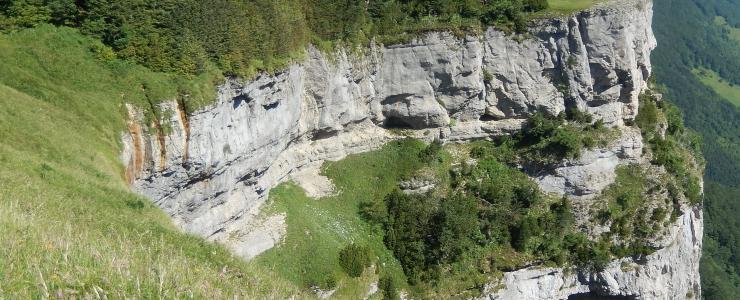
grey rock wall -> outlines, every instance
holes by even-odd
[[[429,33],[407,45],[375,46],[353,55],[341,49],[329,55],[310,48],[306,59],[273,76],[262,75],[251,81],[231,79],[220,88],[214,105],[185,115],[174,101],[162,106],[176,112],[169,121],[172,132],[166,136],[150,136],[142,128],[140,111],[129,105],[129,132],[125,134],[122,158],[133,189],[149,198],[169,214],[182,230],[225,244],[238,254],[249,259],[277,243],[282,229],[270,230],[270,224],[281,224],[280,220],[261,220],[258,212],[270,189],[301,168],[354,153],[373,150],[398,137],[390,133],[387,128],[410,128],[420,138],[457,142],[493,137],[518,131],[526,118],[537,112],[557,114],[572,106],[590,112],[610,126],[620,128],[624,135],[606,148],[589,151],[578,161],[567,162],[550,173],[534,177],[544,190],[586,199],[614,181],[615,166],[641,160],[642,142],[638,132],[623,125],[637,114],[638,96],[646,87],[651,70],[649,55],[656,43],[651,30],[652,4],[649,0],[603,2],[592,9],[566,17],[537,20],[528,35],[512,36],[490,28],[482,36],[459,38],[447,33]],[[700,212],[681,217],[676,232],[692,230],[694,243],[688,243],[686,235],[674,234],[675,243],[656,253],[650,262],[670,268],[667,274],[645,267],[632,273],[613,268],[587,278],[575,277],[560,270],[522,270],[505,275],[506,289],[490,293],[492,299],[505,298],[529,299],[562,298],[571,293],[604,288],[606,294],[642,295],[646,298],[669,298],[679,294],[666,290],[675,283],[698,284],[698,264],[701,230]],[[667,288],[661,292],[646,293],[650,282]],[[551,287],[565,287],[561,292],[545,291]],[[678,271],[688,271],[680,281]]]
[[[585,272],[560,268],[529,268],[507,273],[500,282],[491,283],[482,299],[567,299],[570,295],[585,294],[596,296],[622,296],[628,299],[701,299],[700,279],[698,275],[699,259],[701,255],[703,226],[701,210],[684,207],[685,213],[668,229],[665,241],[669,242],[667,246],[646,257],[643,261],[636,261],[630,257],[612,261],[602,272]]]

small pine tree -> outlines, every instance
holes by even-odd
[[[387,275],[379,279],[379,288],[382,292],[383,298],[385,300],[395,300],[400,298],[398,294],[395,280],[390,276]]]
[[[371,253],[370,249],[364,246],[360,246],[353,243],[353,244],[348,245],[339,252],[339,263],[348,275],[352,277],[357,277],[361,276],[365,268],[370,266],[371,262]]]

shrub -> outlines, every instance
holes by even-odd
[[[487,69],[483,68],[483,78],[486,83],[490,83],[494,78],[493,76]]]
[[[381,201],[370,201],[368,202],[363,202],[359,204],[359,212],[361,217],[365,220],[371,223],[376,224],[385,224],[388,217],[388,214],[385,202]]]
[[[478,216],[477,202],[475,198],[457,193],[455,196],[441,200],[441,229],[439,232],[439,244],[441,260],[451,262],[456,261],[460,256],[474,245],[473,240],[480,235],[478,220]]]
[[[556,131],[554,136],[549,140],[544,149],[546,149],[549,155],[554,156],[559,159],[566,158],[577,158],[580,156],[581,150],[584,145],[583,139],[578,131],[571,128],[561,128]]]
[[[589,251],[589,255],[588,259],[591,269],[599,272],[604,270],[610,261],[611,243],[607,241],[602,240],[592,246],[591,250]]]
[[[544,140],[553,134],[558,127],[562,125],[562,120],[558,118],[549,117],[541,113],[537,113],[528,119],[523,130],[518,136],[521,145],[534,145]]]
[[[549,7],[549,4],[547,0],[524,0],[524,5],[527,10],[532,11],[536,11],[543,10]]]
[[[577,65],[577,61],[574,56],[569,56],[566,62],[568,68],[572,68],[576,66]]]
[[[399,295],[397,289],[397,285],[395,279],[391,276],[387,275],[380,278],[379,283],[379,288],[382,292],[383,300],[395,300],[399,299]]]
[[[592,125],[593,129],[598,130],[604,128],[604,123],[603,119],[599,119]]]
[[[676,106],[665,101],[661,102],[661,107],[664,113],[666,118],[667,128],[667,134],[673,135],[683,133],[684,129],[683,114]]]
[[[541,230],[538,225],[536,219],[531,217],[526,217],[521,220],[519,224],[512,226],[512,242],[511,244],[513,248],[520,252],[524,252],[528,250],[528,242],[533,236],[537,235],[537,232]]]
[[[388,221],[385,226],[386,232],[384,239],[385,244],[394,254],[401,264],[411,284],[420,280],[423,272],[431,262],[428,256],[430,252],[430,238],[434,233],[434,226],[430,222],[436,212],[435,199],[421,195],[406,195],[396,190],[387,196],[385,201],[388,209]]]
[[[687,198],[691,204],[697,204],[701,202],[703,198],[702,195],[702,189],[699,182],[701,180],[690,174],[690,176],[688,176],[684,193]]]
[[[530,162],[547,164],[567,159],[579,158],[583,147],[591,148],[597,146],[597,139],[602,131],[592,131],[590,123],[593,119],[592,115],[576,110],[569,110],[568,113],[555,117],[549,116],[539,113],[534,115],[529,119],[521,132],[516,135],[516,145],[520,153],[526,154],[526,159]],[[575,122],[570,124],[564,124],[564,117]],[[598,125],[600,130],[603,125],[603,121]]]
[[[566,115],[568,119],[568,120],[573,121],[584,124],[590,124],[593,120],[593,116],[587,112],[579,110],[576,108],[572,108],[567,110]]]
[[[555,204],[551,205],[550,210],[555,214],[556,218],[556,223],[559,231],[564,232],[571,228],[575,223],[575,219],[572,212],[572,207],[570,201],[567,197],[563,197],[560,202]]]
[[[652,215],[650,219],[655,222],[661,221],[665,218],[666,214],[666,209],[662,207],[658,207],[654,209]]]
[[[654,155],[653,159],[653,163],[664,166],[667,170],[675,175],[681,176],[685,175],[689,167],[682,154],[680,146],[676,142],[671,139],[666,139],[654,138],[651,142]]]
[[[441,160],[440,153],[442,149],[443,143],[438,139],[436,139],[431,143],[419,154],[421,161],[427,164],[437,161]]]
[[[352,277],[357,277],[361,276],[365,268],[369,267],[371,263],[372,252],[367,246],[360,246],[353,243],[346,246],[339,253],[339,263],[346,273]]]
[[[639,108],[638,113],[635,119],[635,122],[640,129],[643,135],[643,139],[650,140],[657,130],[658,120],[659,116],[659,112],[658,108],[652,98],[652,97],[646,94],[642,94],[640,97]]]

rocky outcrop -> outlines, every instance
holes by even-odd
[[[391,46],[373,46],[357,54],[349,54],[341,49],[330,55],[309,48],[306,60],[274,75],[262,75],[251,81],[232,79],[218,89],[218,98],[213,105],[186,115],[175,101],[166,104],[161,108],[175,111],[169,120],[157,120],[173,130],[165,136],[149,136],[136,121],[141,119],[135,107],[129,107],[129,132],[124,135],[123,161],[134,190],[148,197],[169,214],[183,230],[223,243],[244,257],[254,256],[279,241],[279,231],[262,229],[282,220],[258,219],[259,209],[270,189],[303,167],[341,158],[348,154],[371,150],[399,137],[386,129],[403,128],[421,138],[455,142],[494,137],[519,130],[527,117],[539,111],[555,115],[573,107],[589,112],[612,127],[621,128],[623,135],[608,147],[589,151],[580,160],[566,163],[549,173],[534,177],[546,191],[587,198],[612,182],[615,166],[639,159],[643,145],[638,132],[623,125],[637,114],[638,96],[645,88],[651,70],[649,55],[656,44],[651,30],[652,4],[646,0],[605,2],[592,9],[566,17],[537,20],[527,35],[510,36],[491,28],[480,36],[459,38],[447,33],[429,33],[410,43]],[[609,294],[636,294],[645,286],[634,278],[664,282],[697,282],[698,275],[695,271],[681,281],[645,267],[630,274],[617,268],[614,272],[589,275],[588,280],[555,270],[537,278],[527,275],[541,270],[527,270],[506,274],[507,288],[491,297],[518,295],[525,298],[557,284],[589,286],[601,281]],[[655,263],[698,259],[698,252],[684,252],[683,235],[676,234],[675,249],[668,247],[656,253]],[[700,224],[697,214],[690,214],[681,219]],[[695,238],[701,236],[701,226],[691,225]],[[513,294],[511,288],[533,292]],[[671,264],[670,272],[684,270]],[[568,289],[574,293],[594,289]],[[527,287],[530,282],[541,290]]]
[[[638,163],[642,161],[643,149],[643,140],[638,128],[620,128],[620,135],[603,148],[584,150],[579,158],[562,162],[540,175],[534,174],[539,186],[543,191],[560,195],[568,195],[571,199],[584,200],[589,200],[598,194],[615,180],[614,172],[617,166],[621,164]]]
[[[621,296],[627,299],[701,299],[700,281],[698,276],[699,260],[701,255],[703,226],[701,210],[684,207],[685,212],[668,230],[665,239],[667,246],[640,260],[624,258],[611,262],[602,272],[583,272],[559,268],[529,268],[506,273],[501,281],[488,285],[486,295],[480,299],[566,299],[572,295],[613,296]]]

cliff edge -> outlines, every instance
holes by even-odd
[[[652,2],[644,0],[608,2],[567,17],[535,21],[528,34],[511,36],[491,28],[480,36],[459,38],[447,33],[429,33],[407,44],[387,46],[378,45],[358,51],[339,50],[330,54],[309,48],[307,59],[275,75],[262,75],[248,82],[233,78],[219,88],[217,101],[205,109],[188,113],[175,101],[164,103],[162,109],[174,112],[162,124],[143,124],[140,110],[129,105],[129,132],[125,134],[122,157],[133,189],[149,198],[168,213],[183,230],[224,244],[247,259],[275,245],[280,239],[279,220],[261,220],[256,217],[271,188],[303,168],[376,148],[399,137],[387,129],[402,128],[421,139],[457,142],[490,138],[519,131],[527,118],[537,112],[557,115],[572,107],[587,112],[623,133],[608,146],[586,151],[579,160],[565,161],[549,172],[531,175],[544,191],[565,195],[584,205],[614,181],[617,166],[646,161],[640,131],[629,126],[637,116],[640,95],[647,89],[651,68],[649,56],[656,43],[651,30]],[[652,299],[700,298],[698,266],[701,250],[702,225],[700,209],[684,206],[681,214],[656,244],[662,247],[643,261],[626,258],[611,262],[603,272],[574,272],[559,268],[532,268],[506,273],[501,283],[493,283],[485,294],[491,299],[537,299],[566,298],[573,294],[592,293]],[[171,129],[167,135],[147,134],[147,127],[166,126]]]

